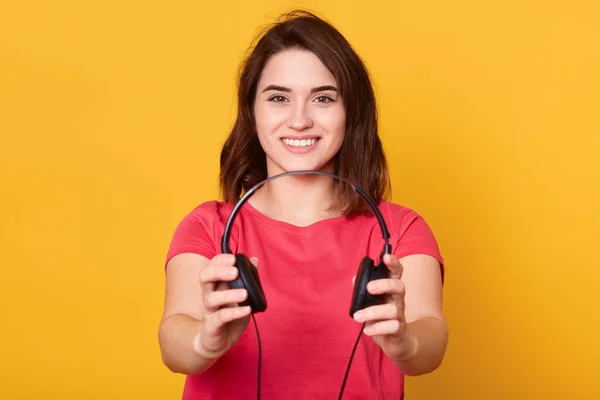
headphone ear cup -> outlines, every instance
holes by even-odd
[[[239,304],[241,306],[250,306],[253,314],[259,312],[264,312],[267,307],[266,297],[256,268],[249,258],[243,254],[236,254],[236,265],[235,265],[239,272],[238,276],[235,280],[227,282],[230,289],[246,289],[248,293],[248,298]]]
[[[364,257],[361,261],[356,276],[353,292],[350,309],[350,316],[353,317],[354,313],[363,308],[364,306],[367,294],[367,289],[366,287],[369,281],[371,271],[374,265],[374,261],[368,257]]]
[[[354,313],[360,310],[380,303],[382,299],[383,295],[372,295],[367,290],[367,284],[372,281],[379,279],[383,279],[389,277],[387,266],[384,264],[377,266],[374,265],[374,261],[368,257],[364,257],[362,260],[357,273],[350,309],[350,316],[353,317]]]

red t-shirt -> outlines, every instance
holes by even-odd
[[[262,346],[261,399],[337,400],[352,349],[362,325],[348,316],[352,294],[352,278],[357,272],[361,260],[366,254],[377,262],[383,247],[382,235],[376,216],[362,216],[351,219],[342,216],[320,221],[304,228],[269,218],[246,202],[238,214],[232,228],[230,239],[230,250],[259,258],[258,270],[268,304],[267,311],[255,314]],[[258,345],[252,320],[238,342],[209,369],[200,374],[187,376],[182,399],[223,399],[232,400],[255,399],[257,390]],[[401,399],[404,391],[404,376],[368,336],[363,335],[357,348],[344,391],[343,399]],[[221,252],[220,242],[232,205],[212,200],[202,204],[189,213],[177,227],[166,260],[180,253],[196,253],[210,259]],[[415,254],[425,254],[435,257],[443,267],[443,261],[433,234],[423,218],[410,209],[384,201],[379,207],[387,225],[394,254],[399,257]]]

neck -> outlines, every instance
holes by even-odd
[[[331,177],[316,175],[290,175],[267,182],[247,201],[256,209],[268,217],[298,226],[306,226],[321,220],[335,217],[341,214],[329,209],[333,203],[334,189],[334,181]]]

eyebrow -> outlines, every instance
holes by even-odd
[[[311,93],[313,93],[323,91],[333,91],[337,92],[337,88],[335,86],[329,85],[324,85],[322,86],[316,87],[311,89]],[[275,85],[269,85],[262,91],[263,93],[267,91],[273,90],[274,91],[291,92],[291,89],[283,86]]]

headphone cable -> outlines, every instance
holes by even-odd
[[[261,386],[261,370],[262,352],[260,336],[254,314],[251,314],[256,333],[258,345],[258,367],[257,390],[257,400],[260,400]],[[350,369],[354,355],[361,337],[366,323],[363,323],[353,347],[353,348],[346,370],[342,385],[340,391],[339,395],[338,400],[342,399],[343,394]]]
[[[344,390],[349,373],[351,365],[354,355],[362,334],[365,327],[366,323],[363,323],[356,340],[349,360],[344,378],[340,391],[339,395],[338,400],[341,400],[343,395]]]
[[[261,386],[261,363],[262,355],[261,342],[258,329],[255,318],[254,314],[251,314],[256,333],[258,344],[258,369],[257,390],[257,400],[260,400]]]

